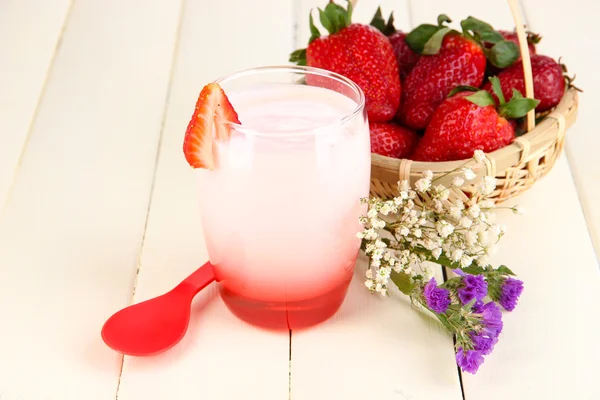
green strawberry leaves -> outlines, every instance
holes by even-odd
[[[484,52],[487,58],[491,63],[497,67],[501,68],[505,68],[510,66],[518,59],[520,54],[518,46],[514,42],[506,40],[501,40],[494,44],[494,46],[490,49],[485,49]]]
[[[429,55],[437,54],[439,52],[444,36],[452,30],[443,24],[453,21],[445,14],[440,14],[437,19],[438,25],[428,24],[421,24],[407,34],[405,40],[408,46],[414,51],[420,54]]]
[[[464,98],[481,107],[494,106],[502,117],[509,119],[517,119],[522,117],[535,108],[541,100],[526,98],[517,90],[513,88],[511,99],[507,102],[502,91],[500,80],[495,76],[489,78],[492,85],[492,90],[498,99],[499,105],[496,102],[493,96],[487,90],[479,90],[472,94]],[[466,90],[472,90],[476,88],[460,86],[452,90],[451,95]]]
[[[511,41],[505,40],[504,37],[489,24],[476,18],[470,16],[460,22],[464,35],[469,37],[479,43],[485,54],[488,61],[495,66],[501,68],[505,68],[511,65],[518,59],[520,54],[518,45]],[[485,45],[486,43],[493,44],[491,48]]]
[[[307,65],[306,56],[306,48],[304,49],[299,49],[295,51],[290,54],[289,61],[298,65]]]
[[[376,28],[386,36],[390,36],[392,34],[396,32],[396,29],[394,25],[393,11],[390,15],[387,22],[384,19],[380,8],[379,6],[373,18],[370,23],[370,25]]]
[[[481,107],[484,107],[492,105],[492,106],[496,106],[496,103],[494,99],[490,93],[484,90],[480,90],[474,94],[469,96],[464,97],[473,103]]]
[[[351,24],[352,11],[352,3],[348,0],[348,8],[346,9],[332,1],[327,4],[324,10],[318,9],[320,21],[323,26],[330,34],[334,34]]]

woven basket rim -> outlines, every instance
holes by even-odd
[[[401,162],[406,161],[411,161],[411,171],[419,171],[430,170],[433,172],[442,172],[452,170],[464,164],[468,159],[449,161],[430,162],[420,161],[415,161],[408,159],[400,159],[383,156],[375,153],[371,153],[372,165],[391,171],[398,171]],[[576,88],[568,88],[557,106],[536,125],[534,129],[518,137],[528,139],[532,139],[550,132],[547,123],[552,124],[551,120],[557,121],[553,116],[558,114],[566,117],[576,109],[578,104],[578,96]],[[522,151],[522,147],[514,141],[510,144],[485,155],[495,159],[501,159],[505,157]]]

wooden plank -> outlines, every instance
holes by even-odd
[[[50,69],[55,51],[59,43],[63,27],[67,19],[71,1],[63,0],[51,2],[31,0],[22,1],[10,0],[2,3],[0,14],[0,49],[2,69],[0,78],[0,213],[3,208],[12,183],[29,130]]]
[[[444,332],[434,321],[412,309],[408,300],[397,293],[392,298],[384,299],[370,294],[363,285],[366,261],[361,256],[347,297],[339,312],[331,319],[311,329],[292,332],[292,353],[291,397],[298,400],[339,398],[356,399],[376,398],[383,399],[398,399],[429,398],[462,399],[461,390],[454,358],[452,337]],[[393,10],[397,29],[411,30],[407,1],[391,1],[359,0],[353,18],[355,22],[369,23],[379,4],[386,19]],[[305,46],[310,35],[306,21],[306,31],[301,28],[304,20],[308,21],[309,10],[314,7],[323,7],[327,2],[312,0],[302,0],[299,12],[299,45]],[[441,270],[437,269],[437,281],[442,281]]]
[[[519,398],[599,398],[600,391],[594,380],[597,360],[600,355],[600,346],[589,342],[589,332],[598,332],[600,313],[597,308],[591,307],[600,288],[598,268],[566,156],[562,155],[552,172],[521,197],[507,204],[521,203],[528,211],[527,217],[499,214],[499,220],[508,226],[508,232],[500,244],[500,250],[491,262],[506,264],[514,270],[525,283],[525,290],[517,310],[504,314],[505,327],[499,343],[475,376],[463,374],[463,382],[466,399],[503,399],[518,394]],[[440,12],[449,12],[456,22],[469,15],[484,19],[498,28],[513,29],[512,19],[507,3],[499,2],[454,1],[450,11],[445,1],[426,0],[412,3],[416,21],[432,20]],[[589,61],[589,55],[573,51],[571,59],[579,65]],[[546,14],[547,25],[544,32],[558,32],[552,22],[559,16]],[[548,5],[539,1],[534,13],[528,13],[531,28],[535,28],[532,18],[537,18],[537,12]],[[556,41],[564,45],[553,48],[558,52],[567,51],[572,42]],[[564,31],[576,32],[577,28],[573,25]],[[582,125],[579,121],[576,126],[581,129]],[[578,19],[577,26],[584,24]]]
[[[591,94],[600,92],[600,83],[595,77],[597,73],[595,66],[600,60],[598,52],[589,50],[595,43],[593,33],[596,23],[593,12],[585,12],[592,4],[583,0],[578,0],[569,5],[569,9],[576,10],[576,14],[571,14],[565,18],[564,5],[550,3],[534,0],[523,1],[523,7],[528,18],[530,28],[541,33],[543,38],[538,47],[540,51],[557,59],[562,57],[562,62],[567,65],[570,77],[576,75],[575,85],[585,91],[580,95],[580,107],[577,122],[568,132],[565,150],[569,157],[570,165],[593,242],[596,250],[596,254],[600,256],[600,211],[597,206],[600,202],[600,166],[597,162],[595,150],[600,144],[600,137],[594,133],[597,125],[594,116],[600,102]],[[557,20],[561,21],[559,29],[556,25]]]
[[[0,225],[0,312],[2,323],[0,346],[0,396],[5,399],[107,400],[115,397],[122,357],[105,346],[100,337],[101,324],[114,312],[129,303],[145,220],[173,52],[179,5],[167,0],[154,2],[152,7],[141,7],[135,2],[80,0],[75,4],[48,82],[22,163]]]
[[[157,174],[143,250],[135,301],[142,301],[168,290],[207,259],[199,213],[196,174],[187,164],[182,153],[183,136],[199,92],[206,83],[218,77],[240,69],[269,64],[285,64],[292,48],[292,2],[264,0],[249,2],[222,0],[207,7],[203,0],[187,1],[183,22],[159,159]],[[190,329],[182,342],[168,352],[152,358],[134,358],[126,357],[119,392],[119,400],[187,399],[196,395],[212,399],[288,399],[289,363],[289,333],[269,333],[245,324],[231,314],[217,295],[214,284],[196,296]]]

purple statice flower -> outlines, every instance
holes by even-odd
[[[461,347],[459,347],[456,356],[456,361],[461,370],[474,374],[476,373],[479,367],[483,362],[484,358],[481,352],[477,350],[465,350]]]
[[[482,334],[471,333],[471,339],[475,350],[479,351],[483,355],[487,355],[491,353],[495,345],[498,341],[498,337],[489,337]]]
[[[450,299],[449,292],[447,289],[437,287],[437,283],[435,278],[431,278],[429,282],[425,286],[423,292],[427,305],[431,310],[437,313],[445,313],[451,301]]]
[[[493,338],[497,338],[503,329],[502,314],[498,306],[495,302],[491,301],[481,307],[481,310],[477,313],[482,315],[482,330],[483,334],[489,337]]]
[[[472,306],[471,310],[472,310],[473,313],[481,313],[482,309],[483,309],[484,303],[482,300],[476,300]]]
[[[462,283],[461,287],[458,291],[458,296],[460,300],[463,304],[467,304],[473,300],[483,300],[487,294],[488,284],[485,280],[483,275],[476,275],[464,274],[462,279]]]
[[[509,311],[513,311],[516,306],[519,298],[523,290],[523,282],[519,280],[508,277],[504,281],[501,287],[501,293],[499,298],[499,302],[502,307]]]

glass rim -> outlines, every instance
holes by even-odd
[[[231,128],[244,133],[249,133],[258,136],[268,136],[291,137],[314,135],[318,134],[321,130],[325,130],[329,128],[343,125],[361,114],[365,107],[365,95],[363,91],[355,82],[340,74],[327,70],[319,68],[307,66],[287,65],[272,65],[270,66],[263,66],[244,69],[218,78],[215,82],[221,86],[236,79],[256,74],[271,73],[300,73],[304,75],[316,75],[332,79],[346,85],[357,94],[358,98],[357,104],[353,111],[331,123],[316,127],[300,129],[292,131],[288,131],[280,129],[257,129],[241,124],[229,121],[222,121]]]

